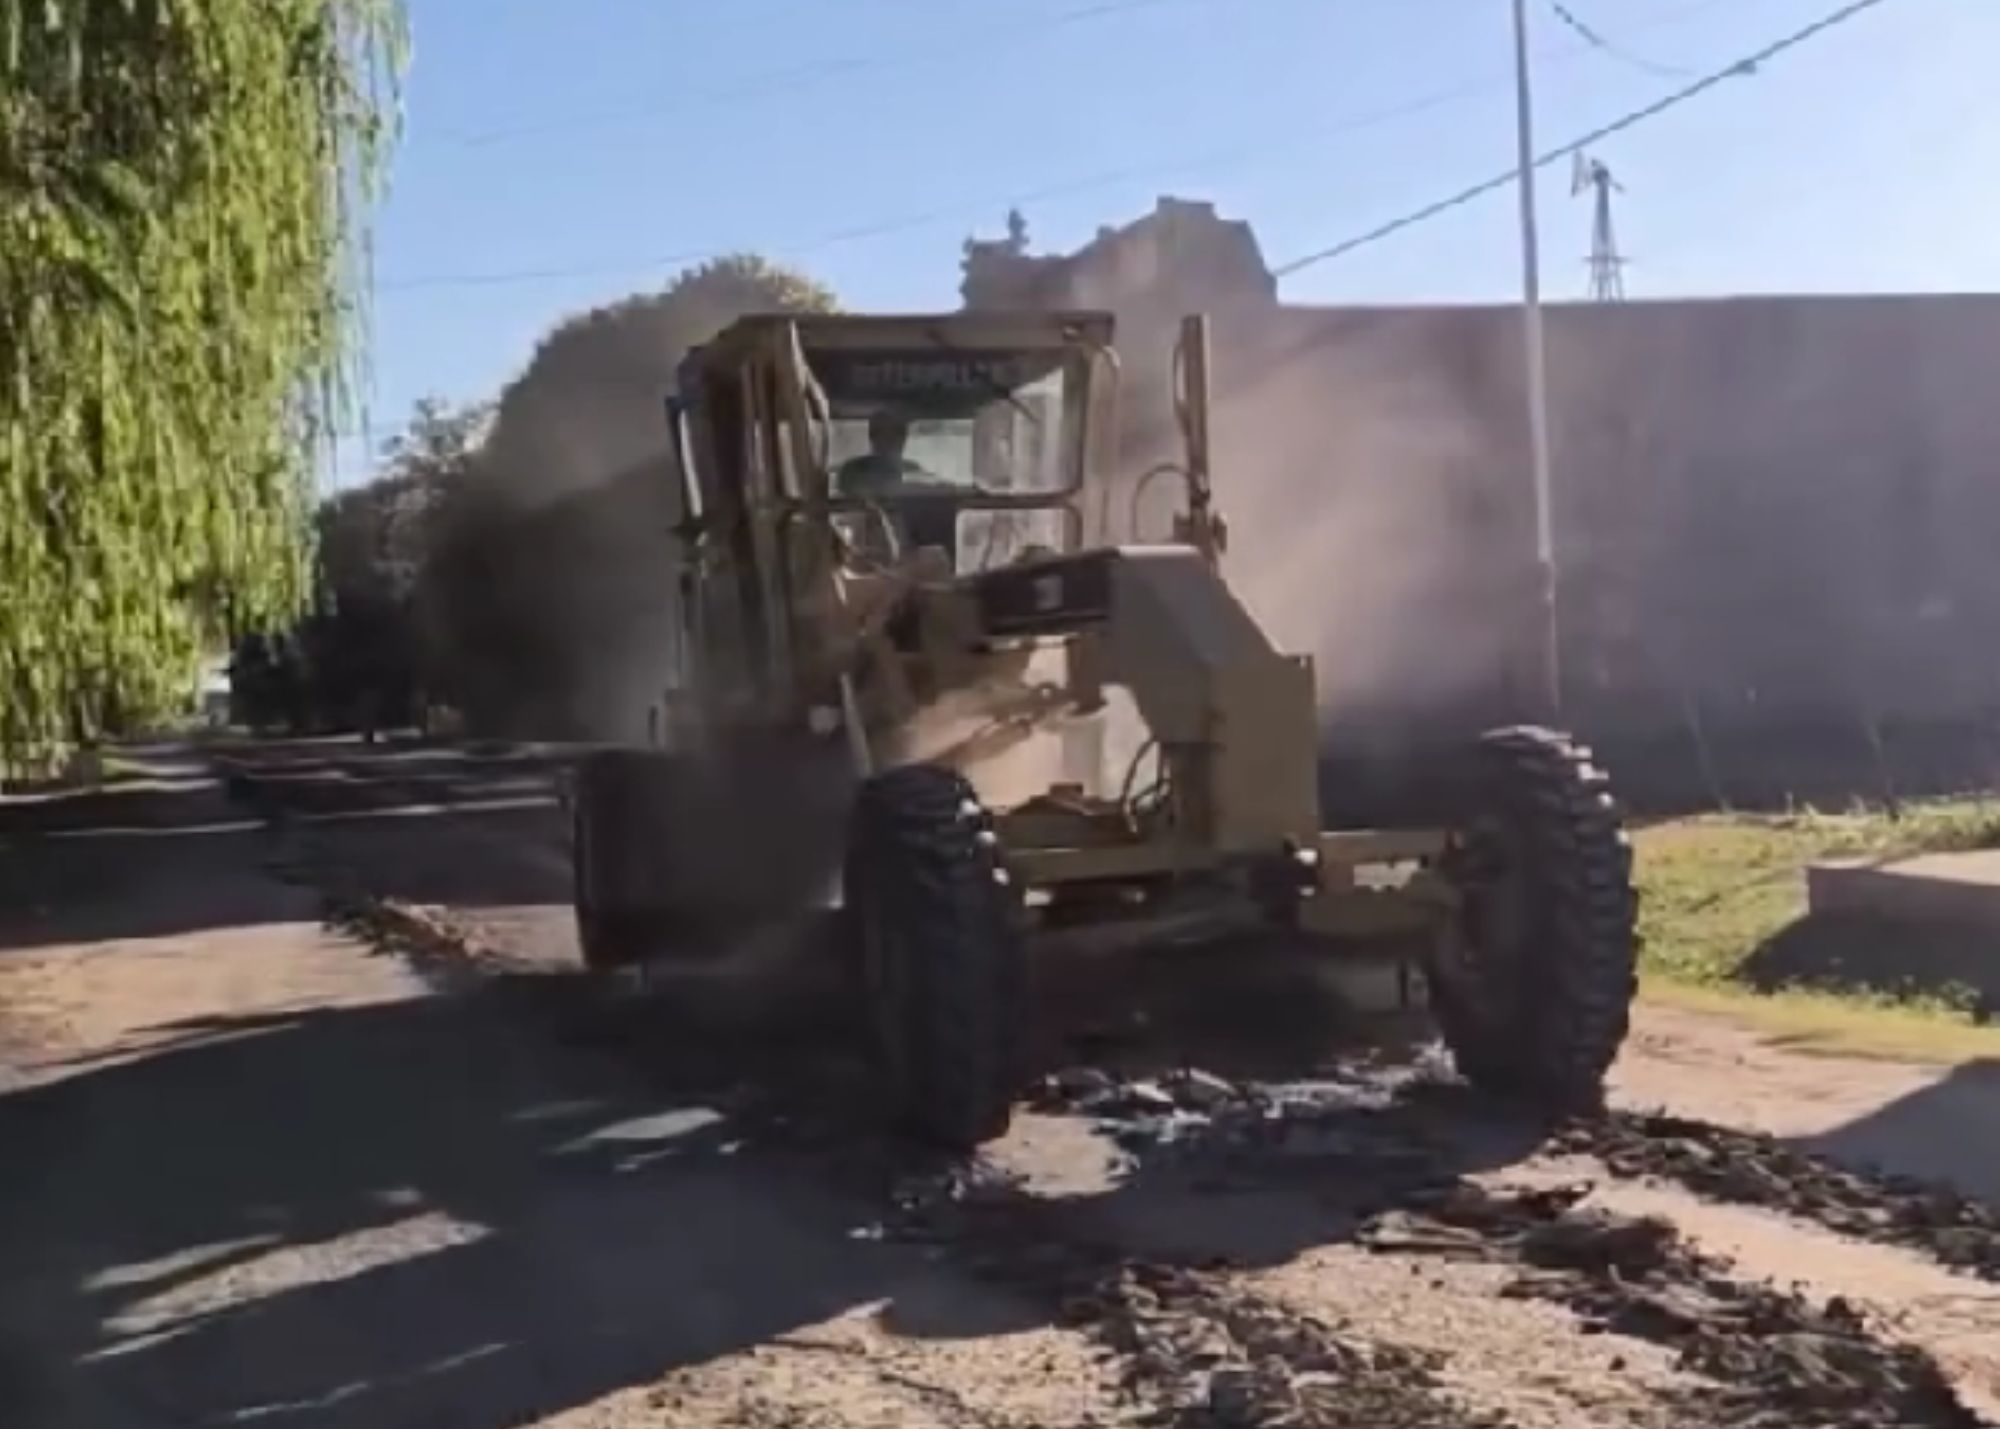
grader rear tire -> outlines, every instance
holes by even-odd
[[[659,890],[667,884],[660,861],[673,855],[668,845],[674,809],[673,788],[677,771],[671,758],[653,751],[615,750],[591,753],[578,766],[574,777],[571,840],[574,910],[583,962],[592,972],[610,972],[643,964],[671,928],[671,909],[665,906]]]
[[[1479,810],[1462,834],[1450,868],[1465,895],[1464,917],[1433,975],[1435,1016],[1460,1072],[1475,1084],[1555,1112],[1591,1111],[1602,1104],[1604,1079],[1628,1032],[1630,1005],[1636,989],[1636,899],[1629,848],[1605,774],[1592,764],[1588,752],[1559,734],[1533,727],[1494,731],[1479,741]]]
[[[1021,897],[1000,857],[990,818],[967,781],[953,770],[914,764],[878,774],[862,785],[852,811],[845,886],[875,1042],[891,1083],[897,1119],[911,1134],[954,1151],[969,1150],[1006,1132],[1021,1082],[1027,1019],[1026,958]]]

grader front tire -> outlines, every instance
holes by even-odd
[[[891,1083],[898,1121],[919,1138],[953,1150],[969,1150],[1006,1132],[1023,1074],[1023,1045],[1027,1027],[1026,956],[1020,894],[1000,857],[990,818],[967,781],[950,769],[914,764],[886,771],[863,784],[853,808],[845,892],[857,937],[874,1038]]]
[[[1434,1005],[1440,1029],[1461,1073],[1475,1084],[1554,1112],[1591,1111],[1602,1104],[1604,1079],[1628,1032],[1630,1005],[1636,990],[1636,906],[1631,856],[1607,779],[1583,749],[1562,735],[1532,727],[1492,731],[1478,744],[1479,809],[1462,834],[1452,868],[1465,898],[1464,917],[1433,975]]]

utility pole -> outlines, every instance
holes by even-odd
[[[1544,691],[1549,718],[1559,718],[1562,708],[1557,575],[1552,531],[1550,449],[1545,343],[1540,284],[1527,0],[1512,0],[1517,87],[1517,133],[1524,293],[1523,314],[1528,412],[1542,631]]]

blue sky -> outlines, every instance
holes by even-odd
[[[427,392],[461,400],[489,395],[523,367],[538,336],[567,315],[653,286],[702,253],[750,248],[808,269],[857,310],[955,306],[960,240],[999,233],[1009,204],[1021,204],[1036,248],[1065,251],[1150,209],[1160,194],[1214,200],[1226,216],[1251,220],[1273,264],[1319,249],[1509,166],[1514,144],[1507,0],[610,0],[409,0],[415,50],[405,89],[406,133],[377,222],[368,429],[341,443],[331,481],[365,477],[371,451]],[[1626,186],[1617,214],[1632,297],[1784,292],[2000,289],[2000,206],[1992,157],[2000,148],[2000,4],[1993,0],[1889,0],[1764,67],[1607,143],[1598,152]],[[1566,0],[1569,10],[1630,56],[1620,59],[1582,43],[1545,0],[1529,0],[1536,42],[1537,136],[1546,148],[1619,116],[1834,9],[1838,0]],[[1509,300],[1520,282],[1511,189],[1285,281],[1287,299],[1315,303]],[[1544,172],[1541,212],[1550,296],[1582,294],[1590,215],[1561,169]]]

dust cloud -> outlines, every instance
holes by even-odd
[[[1449,698],[1491,676],[1489,633],[1427,618],[1429,598],[1465,560],[1460,504],[1452,500],[1468,475],[1493,461],[1462,405],[1416,361],[1377,349],[1285,356],[1229,388],[1217,403],[1217,485],[1232,528],[1232,579],[1278,645],[1317,657],[1324,702],[1365,706],[1409,699]],[[1328,433],[1339,433],[1338,447],[1328,451]]]
[[[545,338],[524,372],[505,389],[476,475],[495,549],[505,552],[489,593],[512,654],[531,652],[533,660],[513,662],[502,694],[509,723],[532,735],[643,744],[651,741],[662,697],[672,681],[678,622],[675,595],[677,551],[668,530],[676,514],[667,450],[665,400],[674,389],[681,358],[740,313],[770,306],[741,280],[729,278],[601,308],[565,323]]]
[[[1223,575],[1280,650],[1314,656],[1323,729],[1332,739],[1386,756],[1417,737],[1408,712],[1490,706],[1507,681],[1510,609],[1528,573],[1504,553],[1532,548],[1527,513],[1493,510],[1487,496],[1514,456],[1492,440],[1496,425],[1467,395],[1422,333],[1375,325],[1366,313],[1265,312],[1218,329],[1215,340],[1211,462],[1215,501],[1230,530]],[[1146,424],[1123,465],[1180,459],[1178,439],[1158,436],[1171,422]],[[1145,532],[1162,532],[1182,497],[1162,483],[1139,518]]]

